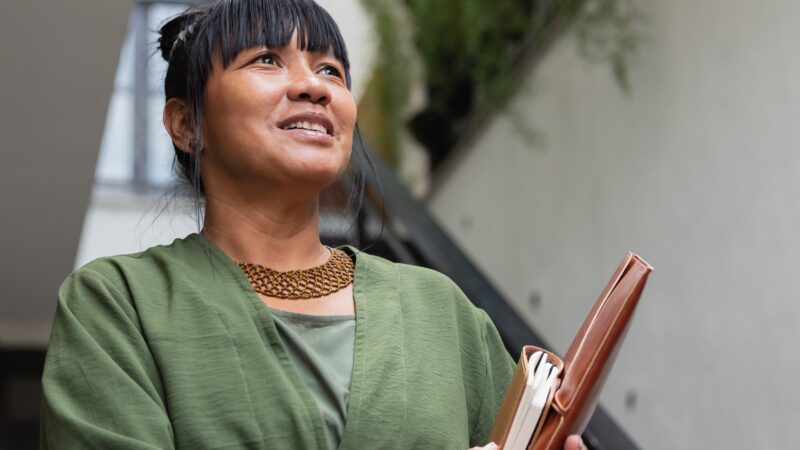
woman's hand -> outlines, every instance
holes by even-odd
[[[567,439],[564,446],[564,450],[587,450],[587,448],[584,444],[580,436],[576,434],[577,435],[570,435]]]
[[[564,446],[564,450],[585,450],[587,449],[583,443],[579,435],[572,435],[567,438]],[[498,450],[498,445],[492,442],[482,447],[474,447],[468,450]]]

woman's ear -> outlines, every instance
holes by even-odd
[[[194,136],[193,131],[191,112],[187,102],[181,99],[175,98],[169,98],[165,104],[163,114],[163,123],[173,142],[179,149],[186,153],[192,154],[194,149],[191,144]]]

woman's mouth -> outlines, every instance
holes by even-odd
[[[319,132],[320,133],[328,134],[327,129],[322,125],[315,123],[305,121],[301,122],[295,122],[281,128],[288,130],[293,129],[300,129]]]
[[[331,120],[327,118],[324,114],[311,112],[305,112],[307,113],[296,114],[281,121],[278,125],[281,129],[303,129],[311,131],[315,131],[326,134],[330,136],[334,136],[334,126]]]
[[[284,120],[279,123],[279,128],[302,140],[319,144],[327,145],[333,142],[334,136],[334,128],[333,123],[322,114],[314,113],[304,113],[292,116]]]

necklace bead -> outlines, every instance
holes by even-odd
[[[254,290],[264,295],[277,298],[291,300],[304,300],[322,297],[338,291],[351,284],[354,278],[354,264],[350,257],[342,250],[326,246],[331,253],[331,257],[322,265],[310,269],[281,272],[253,263],[237,262],[238,266],[244,271]]]

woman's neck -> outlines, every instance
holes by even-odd
[[[290,202],[279,196],[259,199],[257,203],[240,199],[223,198],[208,196],[206,202],[204,225],[201,232],[234,260],[259,264],[278,271],[301,270],[321,265],[329,258],[330,254],[321,243],[319,237],[319,219],[318,196],[310,200]]]

